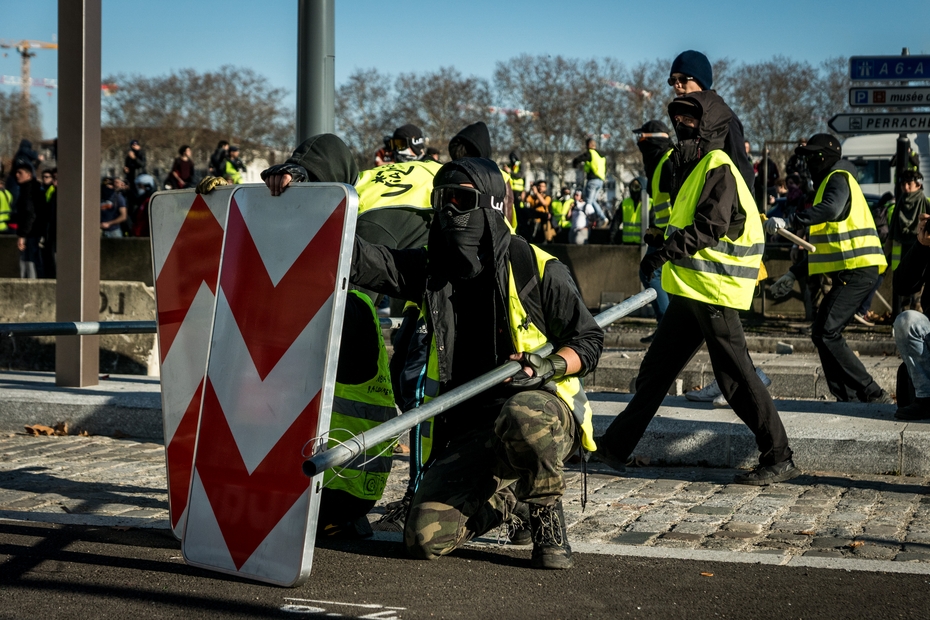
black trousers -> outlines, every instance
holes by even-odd
[[[811,337],[818,351],[825,378],[831,392],[839,401],[844,402],[857,398],[865,403],[881,394],[882,389],[873,379],[862,363],[849,347],[842,333],[848,323],[865,298],[871,291],[878,276],[878,267],[872,266],[831,273],[832,289],[823,299],[812,327]]]
[[[771,465],[790,459],[792,454],[784,427],[770,395],[756,373],[748,349],[737,311],[733,309],[709,304],[670,294],[669,306],[641,365],[636,383],[636,393],[627,407],[608,428],[603,440],[614,454],[623,458],[629,457],[657,411],[673,382],[705,340],[719,387],[736,414],[755,435],[762,465]]]

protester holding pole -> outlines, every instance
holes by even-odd
[[[821,303],[811,331],[811,338],[817,348],[828,387],[838,401],[845,402],[857,399],[862,402],[892,404],[892,399],[871,376],[861,361],[849,347],[842,333],[866,296],[870,294],[879,274],[887,264],[868,204],[856,179],[856,167],[841,158],[841,148],[836,138],[828,134],[817,134],[794,151],[805,159],[817,191],[811,209],[797,212],[787,220],[775,217],[765,220],[765,232],[771,235],[784,228],[810,226],[810,242],[817,251],[808,255],[807,262],[796,265],[772,286],[771,291],[775,298],[789,293],[799,272],[806,268],[809,274],[826,274],[832,279],[832,287]]]
[[[597,458],[621,472],[676,377],[705,341],[720,389],[738,417],[754,432],[760,453],[759,465],[752,471],[735,477],[738,484],[764,485],[790,479],[801,473],[794,465],[785,430],[772,399],[753,367],[737,311],[750,308],[765,243],[762,226],[749,189],[730,157],[722,149],[732,113],[721,98],[711,90],[678,97],[668,107],[679,140],[674,155],[677,192],[666,234],[657,252],[644,256],[640,269],[646,275],[662,267],[662,286],[670,296],[669,308],[641,365],[633,399],[598,441]]]
[[[493,161],[470,157],[446,164],[435,176],[432,203],[435,212],[427,249],[393,250],[356,240],[351,282],[394,297],[421,302],[431,344],[423,387],[428,398],[462,385],[512,358],[524,365],[508,384],[495,387],[455,406],[436,418],[431,462],[416,493],[405,526],[404,543],[414,558],[435,559],[513,518],[516,501],[526,502],[533,543],[532,565],[537,568],[565,569],[572,565],[561,501],[564,490],[563,462],[580,447],[595,451],[591,410],[578,379],[596,366],[603,344],[603,331],[587,310],[566,267],[551,256],[510,233],[502,214],[506,191],[503,178]],[[556,351],[544,357],[529,353],[549,341]]]

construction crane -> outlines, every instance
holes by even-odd
[[[30,76],[30,58],[36,55],[33,49],[57,49],[59,44],[52,42],[47,42],[31,40],[11,41],[13,40],[0,40],[0,48],[15,49],[21,56],[22,62],[21,77],[22,97],[25,110],[27,109],[30,102],[30,87],[32,83]]]

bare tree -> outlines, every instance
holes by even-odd
[[[4,160],[11,159],[17,150],[22,139],[30,140],[37,149],[42,135],[39,108],[37,102],[31,102],[28,108],[24,107],[24,101],[20,93],[0,93],[0,155]]]
[[[106,77],[105,81],[117,84],[119,89],[103,100],[103,152],[105,161],[121,170],[123,156],[131,139],[139,139],[147,150],[150,170],[160,168],[167,171],[181,144],[191,145],[196,160],[206,160],[220,137],[241,145],[243,158],[247,160],[274,150],[291,150],[294,133],[294,113],[283,105],[286,90],[272,87],[267,79],[250,69],[226,65],[216,71],[200,73],[192,69],[182,69],[163,76],[119,75]]]
[[[396,107],[397,103],[391,77],[380,73],[375,69],[353,71],[345,83],[338,87],[336,95],[336,129],[353,153],[360,168],[367,169],[373,165],[374,154],[382,145],[383,136],[390,134],[397,123]]]

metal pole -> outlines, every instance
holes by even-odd
[[[303,470],[306,475],[311,477],[327,469],[345,464],[363,452],[365,446],[372,446],[397,436],[417,424],[435,416],[468,399],[502,382],[520,370],[521,364],[516,361],[509,361],[469,382],[451,390],[422,406],[408,411],[395,418],[324,451],[304,462]],[[597,315],[595,319],[602,328],[644,306],[656,298],[656,291],[650,288],[629,298]],[[553,346],[550,342],[535,352],[544,356],[552,352]]]
[[[297,115],[297,145],[313,135],[335,132],[335,79],[334,74],[335,52],[335,17],[334,0],[299,0],[298,11]]]
[[[59,176],[57,214],[57,256],[56,317],[58,321],[92,321],[99,318],[100,176],[101,0],[58,0],[58,30],[60,38],[58,60],[59,97],[58,102],[58,160]],[[99,337],[61,336],[56,340],[56,385],[78,387],[98,385]]]
[[[768,188],[768,141],[763,141],[763,152],[762,169],[760,172],[763,176],[763,190],[760,202],[761,205],[760,212],[764,214],[768,211],[768,198],[767,194]]]
[[[10,335],[33,336],[93,335],[106,334],[156,333],[156,321],[108,321],[106,322],[58,322],[36,323],[14,323],[0,324],[0,336]]]

